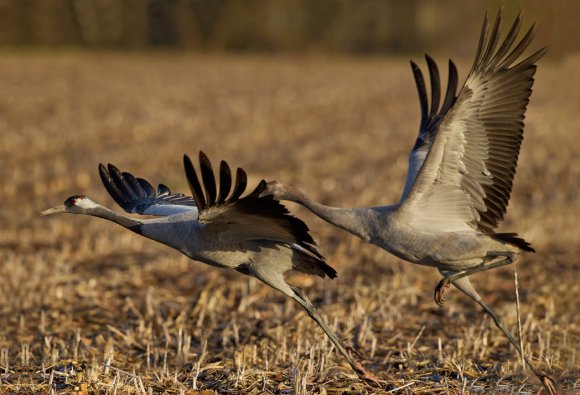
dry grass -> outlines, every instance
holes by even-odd
[[[381,391],[360,382],[299,306],[253,279],[202,265],[104,221],[77,216],[37,217],[36,213],[80,192],[113,207],[97,176],[97,163],[108,161],[151,181],[166,183],[176,191],[187,192],[180,155],[205,150],[214,161],[222,158],[249,171],[252,181],[275,178],[300,185],[320,201],[339,206],[364,206],[396,202],[404,181],[407,153],[414,141],[419,109],[407,59],[205,57],[159,54],[2,54],[0,63],[0,162],[0,223],[0,392],[199,393],[369,393],[434,394],[457,393],[532,393],[540,388],[535,378],[523,372],[516,353],[482,312],[457,292],[450,290],[445,308],[437,308],[431,296],[439,276],[434,270],[407,264],[328,225],[295,206],[291,207],[310,224],[324,254],[340,274],[334,282],[295,275],[291,281],[304,288],[338,332],[364,353],[366,366],[392,384]],[[580,242],[578,200],[580,172],[578,96],[580,57],[560,63],[542,62],[528,113],[526,135],[505,230],[518,231],[539,250],[518,260],[522,325],[526,348],[540,367],[552,373],[561,391],[580,392],[579,260]],[[482,295],[498,308],[513,331],[517,328],[512,267],[475,277]],[[460,63],[462,77],[468,64]]]

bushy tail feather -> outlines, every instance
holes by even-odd
[[[335,269],[325,262],[325,258],[318,252],[314,246],[303,242],[292,245],[292,248],[299,253],[300,257],[295,264],[294,269],[307,274],[315,274],[323,278],[326,276],[333,279],[338,275]]]
[[[337,273],[335,269],[333,268],[325,262],[318,261],[321,268],[324,272],[329,278],[333,279],[337,277]]]
[[[530,243],[519,237],[517,233],[494,233],[491,237],[499,241],[505,242],[516,246],[524,251],[531,252],[536,252],[534,248],[532,247]]]

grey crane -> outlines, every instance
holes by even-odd
[[[532,89],[537,61],[545,54],[545,47],[516,63],[535,35],[535,24],[520,40],[516,40],[522,24],[521,12],[501,42],[502,13],[500,9],[491,31],[486,12],[474,63],[465,83],[457,96],[458,72],[450,59],[447,87],[441,106],[441,87],[438,69],[433,59],[426,55],[431,85],[431,102],[429,107],[424,78],[417,64],[411,63],[420,101],[421,119],[418,137],[409,157],[408,174],[400,201],[393,205],[368,208],[335,208],[318,203],[296,187],[276,181],[269,182],[267,192],[280,200],[294,201],[304,206],[326,221],[386,250],[400,258],[413,263],[436,267],[444,277],[436,287],[435,300],[440,305],[444,302],[443,291],[452,284],[481,306],[490,316],[550,393],[554,392],[553,380],[539,371],[522,351],[519,344],[494,310],[485,303],[473,287],[468,276],[512,263],[521,252],[535,252],[531,245],[514,233],[498,233],[494,231],[506,212],[523,135],[524,116]]]
[[[234,269],[241,273],[254,277],[298,302],[323,330],[359,376],[368,380],[377,380],[371,375],[366,373],[355,350],[341,342],[302,290],[286,282],[283,274],[291,270],[324,277],[336,278],[336,272],[318,251],[305,223],[290,214],[286,208],[271,196],[261,196],[266,188],[266,183],[263,179],[252,192],[242,197],[247,185],[246,172],[238,167],[232,193],[232,175],[229,165],[223,160],[220,165],[219,192],[210,161],[204,153],[200,152],[199,156],[201,175],[201,182],[189,157],[184,155],[184,165],[192,196],[173,194],[167,186],[160,184],[156,192],[150,183],[129,173],[120,171],[113,165],[99,165],[99,173],[105,187],[114,200],[128,213],[155,216],[153,219],[139,219],[117,213],[95,202],[83,195],[71,196],[62,204],[44,211],[39,215],[59,213],[85,214],[109,220],[145,237],[174,248],[190,258],[219,268]]]

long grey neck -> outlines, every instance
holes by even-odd
[[[288,188],[282,199],[292,201],[302,205],[324,220],[353,234],[366,241],[370,241],[369,226],[372,219],[372,215],[371,210],[363,208],[337,208],[324,205],[315,201],[303,192],[296,188]]]
[[[101,205],[97,205],[96,207],[88,209],[84,212],[85,214],[109,220],[135,232],[140,233],[140,228],[143,222],[133,218],[119,214]]]

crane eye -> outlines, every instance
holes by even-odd
[[[84,198],[84,196],[82,195],[76,195],[68,198],[64,203],[64,204],[66,207],[70,207],[75,206],[78,200]]]

